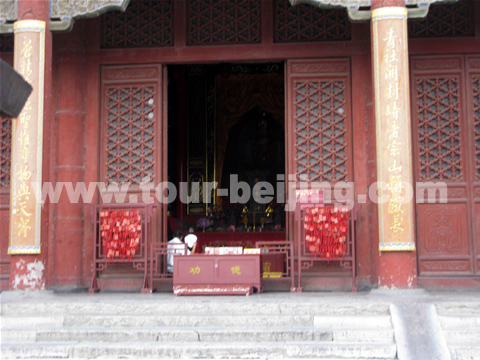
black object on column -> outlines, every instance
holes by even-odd
[[[18,117],[33,89],[31,85],[23,79],[24,78],[8,64],[0,59],[0,115],[14,118]]]

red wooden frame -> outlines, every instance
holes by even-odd
[[[301,283],[302,271],[312,267],[314,262],[339,262],[340,266],[341,266],[352,271],[352,292],[357,292],[356,279],[356,271],[355,228],[355,222],[357,219],[357,207],[355,203],[349,212],[348,225],[348,232],[346,246],[346,252],[344,257],[336,259],[330,259],[314,257],[306,247],[305,233],[304,229],[305,213],[305,208],[329,206],[322,202],[320,203],[307,203],[309,204],[298,203],[295,210],[295,220],[297,224],[297,253],[298,269],[298,283],[297,292],[301,292],[303,291]]]
[[[89,293],[94,293],[100,290],[97,283],[97,274],[105,270],[110,264],[117,263],[131,263],[133,267],[138,270],[143,270],[144,274],[142,293],[149,293],[153,291],[148,286],[147,278],[148,274],[148,254],[149,232],[149,224],[151,221],[153,204],[101,204],[91,206],[92,214],[92,219],[95,219],[94,224],[95,231],[93,239],[93,258],[94,272]],[[132,209],[137,209],[141,217],[142,229],[142,234],[140,243],[137,251],[135,255],[132,259],[120,259],[122,258],[107,259],[104,253],[103,245],[101,241],[100,220],[100,210],[114,209],[116,210],[123,209],[127,210]]]

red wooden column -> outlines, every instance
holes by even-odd
[[[49,181],[49,165],[50,139],[49,135],[50,117],[51,85],[52,73],[51,69],[52,59],[52,53],[51,49],[52,39],[49,29],[49,0],[18,0],[17,5],[17,21],[30,20],[45,21],[45,42],[33,46],[30,59],[40,59],[39,52],[42,47],[44,51],[44,66],[43,79],[35,83],[33,97],[43,90],[43,96],[38,99],[39,103],[43,102],[43,119],[32,120],[40,122],[44,129],[40,138],[43,147],[38,146],[36,150],[41,149],[42,163],[35,170],[35,174],[29,170],[23,175],[26,180],[31,180],[35,177],[26,174],[36,175],[39,171],[42,175],[42,181]],[[39,248],[30,255],[23,253],[16,253],[11,255],[11,269],[9,286],[10,290],[42,290],[46,287],[48,259],[48,230],[50,208],[48,202],[41,207],[39,218],[35,215],[38,221],[25,229],[28,231],[28,241],[30,242],[34,239],[40,238]],[[10,189],[11,199],[15,196],[18,205],[15,211],[26,211],[25,216],[33,219],[33,208],[22,210],[22,202],[33,199],[33,192],[30,186],[28,193],[19,194],[19,189]],[[24,146],[23,150],[28,150],[28,140],[24,141],[19,138],[12,138],[12,148],[16,146]],[[32,68],[39,65],[30,61],[23,64],[21,71],[29,73]],[[14,170],[16,164],[12,163],[11,178],[11,187],[21,174]],[[10,217],[10,229],[19,229],[18,219]],[[21,48],[25,49],[26,44],[15,43],[15,53],[20,54]],[[29,154],[35,154],[35,149],[30,149]],[[18,119],[13,120],[20,124]]]
[[[72,183],[74,189],[80,183],[85,181],[84,151],[85,115],[85,30],[83,22],[77,22],[71,32],[59,34],[55,42],[55,53],[57,62],[56,75],[56,90],[57,104],[55,113],[56,145],[55,167],[56,183],[63,182]],[[82,281],[83,248],[84,226],[83,215],[84,209],[81,199],[76,203],[72,203],[64,189],[58,203],[55,207],[54,236],[54,261],[53,280],[54,286],[64,286],[73,287],[81,285]]]
[[[416,286],[417,275],[414,226],[413,197],[408,200],[408,187],[413,188],[411,157],[412,152],[411,141],[410,108],[408,56],[407,11],[404,0],[372,0],[372,55],[374,78],[376,134],[378,201],[379,256],[378,265],[378,285],[382,287],[411,288]]]

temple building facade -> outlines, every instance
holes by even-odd
[[[72,289],[90,287],[98,281],[100,288],[171,290],[171,278],[163,277],[153,248],[170,240],[175,229],[198,235],[197,253],[212,247],[250,247],[271,242],[289,249],[287,258],[273,259],[263,271],[287,274],[293,282],[264,278],[264,290],[348,290],[352,288],[480,287],[480,2],[469,0],[447,1],[421,0],[108,0],[104,1],[12,0],[0,2],[0,58],[15,68],[34,89],[19,118],[0,117],[0,289]],[[299,200],[303,195],[311,201],[349,208],[348,241],[336,236],[320,250],[304,246],[307,227]],[[137,242],[107,260],[103,218],[112,215],[113,209],[142,233]],[[120,237],[130,229],[117,217]]]

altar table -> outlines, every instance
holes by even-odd
[[[204,252],[204,247],[220,247],[224,246],[231,247],[240,246],[248,248],[254,248],[257,241],[285,241],[286,237],[285,231],[273,231],[251,232],[240,231],[232,232],[219,232],[207,231],[205,232],[193,232],[197,237],[197,242],[196,253],[200,253]]]

